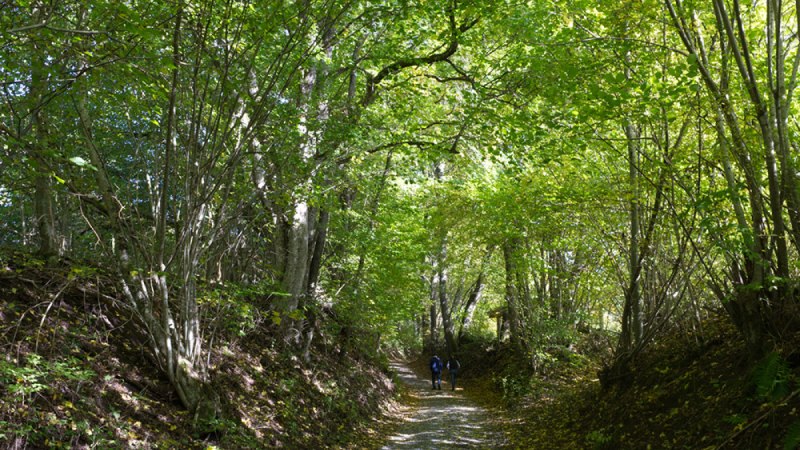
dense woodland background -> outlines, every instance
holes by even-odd
[[[295,392],[281,380],[327,361],[332,372],[360,367],[366,383],[390,383],[378,370],[389,354],[456,353],[476,368],[485,355],[513,361],[517,376],[498,383],[507,395],[561,364],[595,368],[603,391],[630,389],[657,364],[641,365],[657,347],[697,355],[724,341],[744,381],[739,392],[754,399],[753,408],[717,418],[731,426],[705,445],[724,445],[772,420],[771,439],[752,448],[799,445],[800,421],[796,421],[800,260],[800,132],[794,99],[800,65],[800,5],[779,0],[571,2],[510,0],[80,1],[0,0],[0,284],[4,358],[0,363],[0,442],[13,446],[128,445],[139,436],[100,435],[98,421],[70,421],[68,411],[90,391],[114,385],[108,367],[82,365],[103,352],[100,345],[137,348],[125,370],[159,374],[161,395],[187,413],[180,423],[200,431],[196,441],[227,439],[249,426],[251,439],[333,446],[285,424],[264,432],[225,395],[236,388],[222,383],[235,375],[274,384],[272,392]],[[599,428],[580,438],[589,448],[625,444],[625,430]],[[251,406],[294,420],[319,414],[285,402]],[[345,415],[358,423],[389,391],[347,405]],[[330,382],[318,398],[353,399]],[[79,328],[85,341],[74,347],[62,342]],[[255,360],[224,360],[235,349]],[[339,403],[318,413],[343,417]]]

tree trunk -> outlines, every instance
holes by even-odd
[[[45,257],[56,256],[59,252],[58,241],[56,236],[55,217],[53,205],[53,195],[51,185],[50,177],[45,168],[38,164],[40,168],[35,178],[34,191],[34,212],[37,224],[38,238],[38,252],[41,256]]]
[[[512,346],[518,349],[522,349],[521,342],[519,317],[519,296],[516,284],[516,274],[517,270],[516,259],[516,253],[517,237],[512,239],[503,244],[503,250],[505,265],[505,276],[506,280],[505,289],[505,296],[507,307],[507,318]]]
[[[429,325],[430,349],[435,350],[438,346],[438,328],[437,324],[438,320],[438,316],[437,309],[435,301],[435,297],[431,297],[431,302],[429,308]]]
[[[194,190],[205,181],[196,173],[187,172],[185,184],[181,196],[185,213],[174,253],[180,263],[176,273],[182,287],[178,292],[177,298],[173,298],[168,278],[169,268],[165,265],[166,242],[164,232],[166,226],[163,212],[157,219],[155,242],[145,243],[138,231],[129,224],[121,204],[118,200],[93,136],[93,125],[86,103],[87,92],[81,91],[76,103],[82,131],[94,170],[96,184],[102,198],[103,209],[116,243],[117,272],[128,306],[145,326],[150,349],[157,363],[164,371],[185,407],[194,415],[194,423],[201,431],[210,428],[219,411],[219,398],[210,388],[207,371],[202,356],[202,339],[200,333],[200,320],[196,297],[195,279],[199,265],[200,228],[205,227],[207,207]],[[179,62],[182,8],[179,4],[173,32],[173,59]],[[176,135],[177,122],[168,110],[166,154],[175,149],[175,143],[170,138]],[[168,153],[164,159],[164,172],[158,184],[162,190],[170,190],[168,174],[173,170]],[[173,73],[168,109],[174,109],[179,80],[177,75]],[[166,194],[162,192],[161,212],[166,206]],[[187,152],[187,166],[195,166],[194,161]]]
[[[640,290],[641,261],[639,255],[639,230],[640,226],[639,197],[638,178],[639,130],[637,126],[630,123],[625,126],[625,131],[628,142],[628,151],[630,194],[629,216],[628,265],[629,275],[628,286],[625,293],[625,304],[623,309],[622,326],[619,342],[619,351],[623,353],[630,352],[635,344],[641,339],[642,331],[641,303]]]
[[[448,273],[446,264],[447,250],[447,239],[445,235],[442,239],[440,246],[440,251],[437,260],[437,267],[438,295],[446,346],[448,355],[452,355],[457,352],[458,348],[452,321],[447,289]]]
[[[757,358],[778,322],[786,318],[776,316],[776,311],[782,310],[791,296],[786,280],[789,274],[788,253],[783,213],[784,190],[794,182],[779,178],[776,157],[787,156],[788,138],[783,120],[790,106],[784,85],[784,73],[783,28],[780,24],[782,12],[776,3],[769,2],[766,11],[767,76],[771,96],[762,97],[752,63],[751,44],[748,40],[738,0],[732,2],[733,11],[729,14],[727,2],[714,0],[713,4],[722,62],[722,74],[719,86],[711,76],[709,60],[702,36],[702,30],[695,15],[692,30],[681,17],[670,0],[664,0],[674,26],[687,50],[698,57],[696,63],[706,87],[714,99],[730,134],[730,143],[746,183],[750,205],[749,235],[744,236],[747,246],[739,256],[746,266],[740,269],[737,261],[733,261],[731,270],[732,292],[723,292],[719,287],[714,290],[739,330],[752,355]],[[735,63],[744,89],[758,121],[764,155],[764,174],[757,171],[728,92],[728,58]],[[768,180],[769,196],[763,194],[761,184],[763,177]],[[780,173],[786,174],[793,167],[787,158]],[[773,286],[765,286],[773,270],[776,276]],[[788,195],[790,205],[789,218],[793,218],[792,204],[794,192]],[[769,200],[769,216],[763,203],[766,196]],[[741,222],[741,213],[737,210],[737,221]],[[727,178],[731,178],[729,169],[725,168]],[[764,99],[771,99],[772,104],[767,105]]]
[[[305,299],[307,300],[315,298],[318,287],[322,258],[326,241],[329,218],[329,213],[325,210],[320,210],[319,215],[314,232],[311,239],[312,244],[310,250],[311,258],[309,264],[308,278],[306,284],[306,292]],[[306,362],[310,362],[310,352],[313,339],[320,325],[319,317],[317,315],[313,307],[306,310],[305,324],[304,328],[303,357]]]
[[[299,338],[296,320],[289,317],[298,307],[300,303],[300,297],[306,292],[304,283],[307,279],[309,264],[309,230],[311,226],[311,219],[306,201],[298,201],[294,208],[294,213],[288,233],[289,237],[287,244],[286,263],[281,284],[283,295],[277,306],[283,315],[281,323],[282,333],[285,339]]]
[[[319,252],[324,250],[325,229],[321,234],[321,240],[312,235],[318,227],[316,211],[310,204],[310,198],[313,193],[314,181],[318,166],[314,158],[318,153],[322,135],[322,128],[316,128],[329,121],[329,105],[324,100],[314,105],[314,92],[320,90],[329,70],[324,60],[312,60],[304,72],[300,87],[299,109],[300,113],[298,128],[302,141],[299,147],[299,156],[308,171],[307,178],[300,184],[293,208],[291,224],[287,231],[286,262],[281,284],[285,297],[277,304],[282,314],[282,333],[286,340],[294,339],[299,341],[301,327],[296,319],[289,317],[304,302],[303,298],[314,294],[308,290],[311,279],[316,285],[319,269],[313,274],[313,264],[321,262],[321,256],[315,261],[315,244],[320,244]],[[321,45],[327,59],[332,57],[334,34],[333,28],[326,18],[317,22],[321,36],[309,36],[309,48],[313,50],[316,45]],[[310,20],[310,4],[305,0],[299,0],[301,4],[301,19]],[[316,43],[317,37],[321,37],[321,44]],[[311,125],[315,120],[317,127]],[[319,217],[327,221],[326,216]]]
[[[485,275],[483,270],[478,275],[478,276],[472,289],[468,297],[464,310],[464,314],[458,335],[458,341],[461,341],[465,333],[471,325],[474,313],[481,298],[484,289]]]
[[[327,210],[323,209],[319,211],[319,218],[316,222],[316,227],[312,241],[313,243],[311,252],[311,256],[307,286],[307,291],[312,295],[317,288],[322,264],[322,259],[327,238],[327,234],[330,215]]]
[[[34,216],[36,225],[38,241],[38,253],[46,258],[58,254],[58,249],[51,183],[52,176],[48,161],[49,136],[44,97],[47,90],[47,78],[44,52],[38,51],[34,45],[34,50],[31,85],[29,94],[31,114],[35,133],[35,142],[32,147],[31,156],[36,171],[34,186]]]

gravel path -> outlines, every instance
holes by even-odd
[[[411,404],[404,407],[403,415],[404,420],[382,449],[402,449],[497,448],[502,447],[505,441],[503,433],[494,423],[492,412],[477,405],[464,395],[463,388],[459,387],[454,391],[450,391],[450,386],[443,375],[442,390],[432,390],[430,380],[415,373],[407,366],[401,363],[391,363],[393,370],[397,372],[399,380],[405,385],[412,400]]]

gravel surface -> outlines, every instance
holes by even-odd
[[[443,373],[442,390],[432,390],[430,378],[424,378],[402,363],[392,363],[393,370],[397,372],[399,381],[406,385],[407,390],[413,401],[404,407],[403,415],[404,420],[382,449],[427,449],[472,448],[488,449],[502,447],[505,441],[503,432],[495,425],[492,412],[477,405],[464,395],[463,387],[459,387],[451,392],[449,382],[445,381],[447,372]]]

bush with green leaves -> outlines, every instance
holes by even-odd
[[[23,404],[30,400],[33,394],[51,389],[55,381],[88,381],[96,377],[95,372],[80,365],[80,361],[72,357],[62,360],[50,361],[35,353],[31,353],[25,357],[25,362],[21,364],[14,360],[0,360],[0,381],[12,398],[16,398]]]
[[[605,430],[594,430],[586,435],[586,441],[590,448],[597,450],[607,448],[612,441],[612,437],[610,435],[606,434]]]
[[[503,399],[510,404],[515,402],[530,392],[531,389],[529,377],[525,374],[517,374],[515,375],[504,375],[495,377],[495,383],[501,387],[503,395]]]

